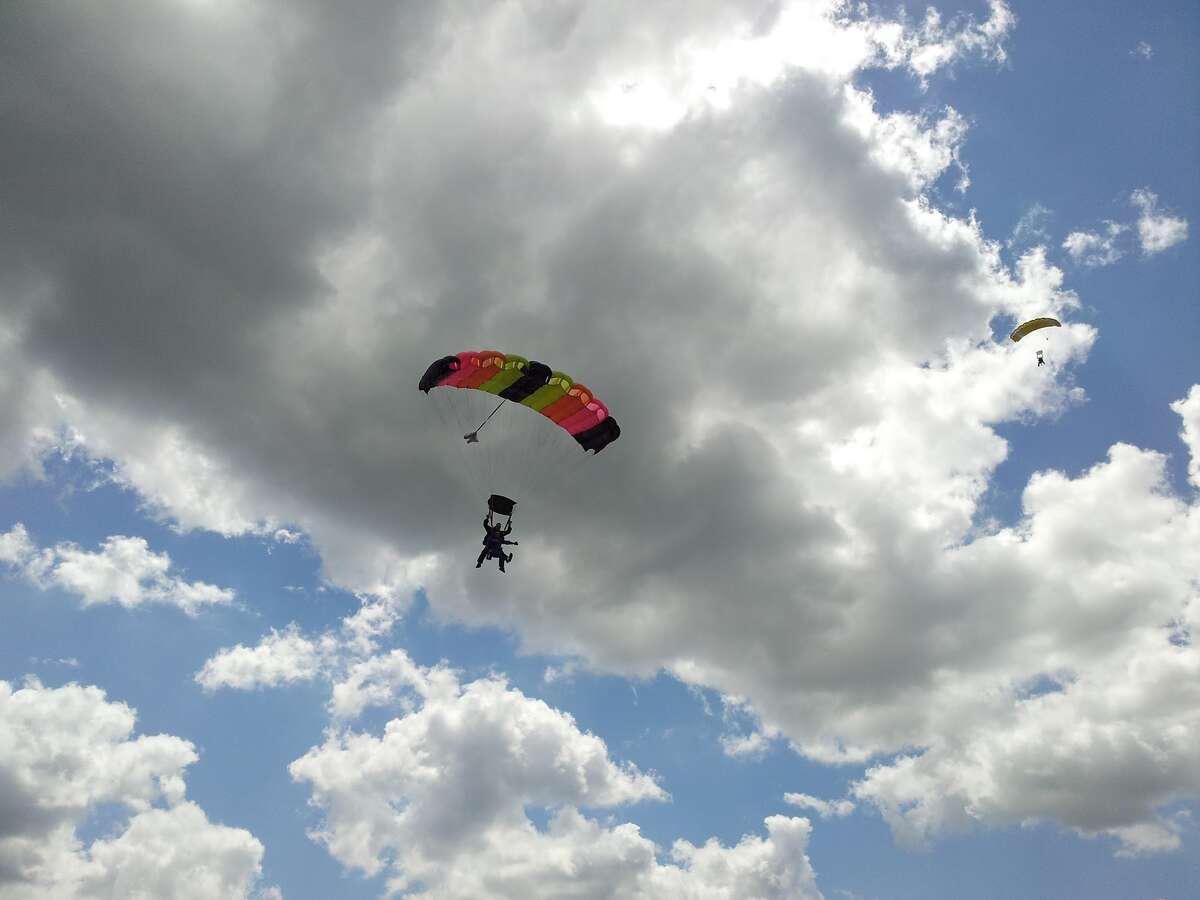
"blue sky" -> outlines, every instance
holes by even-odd
[[[1197,252],[1200,10],[1193,5],[978,3],[860,9],[715,2],[642,7],[389,5],[343,18],[297,6],[129,5],[139,35],[65,5],[2,13],[0,127],[0,224],[19,239],[0,253],[0,782],[0,895],[252,897],[558,897],[814,898],[1190,897],[1200,879],[1197,848],[1200,529],[1200,256]],[[475,401],[413,390],[432,358],[489,344],[569,369],[610,405],[623,437],[593,460],[536,439],[540,418],[500,417],[480,450],[491,469],[464,467],[459,429],[433,406]],[[474,567],[483,495],[522,466],[516,557],[507,575]],[[1067,327],[1012,345],[1004,337],[1018,320],[1057,314]]]

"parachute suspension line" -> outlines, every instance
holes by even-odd
[[[459,395],[456,389],[447,388],[440,390],[435,389],[432,393],[435,398],[435,405],[441,418],[445,423],[447,412],[453,418],[457,429],[460,433],[464,427],[463,406],[464,398]],[[458,451],[462,458],[462,470],[466,475],[473,492],[477,493],[480,487],[481,475],[479,463],[463,443]]]
[[[507,400],[503,399],[501,401],[474,431],[463,436],[468,443],[473,443],[478,442],[478,433],[504,404]]]
[[[460,400],[456,392],[451,389],[434,390],[435,407],[443,424],[443,435],[462,431],[457,424],[461,418],[459,414]],[[465,509],[469,508],[467,498],[478,494],[478,479],[474,471],[476,464],[467,448],[463,445],[457,452],[461,461],[458,465],[460,476],[457,480],[461,486],[464,475],[469,490],[467,494],[459,497],[459,501],[455,506]]]
[[[522,496],[527,495],[533,487],[535,478],[539,477],[545,470],[547,463],[543,448],[546,429],[542,428],[543,422],[529,421],[530,427],[521,427],[519,440],[515,444],[520,457],[517,461],[516,470],[518,481],[518,489]],[[532,417],[541,415],[530,409],[526,414]]]
[[[559,493],[573,487],[573,482],[579,468],[590,454],[575,445],[573,436],[568,433],[555,423],[552,428],[547,429],[546,440],[551,445],[546,467],[543,471],[543,477],[553,486],[552,490]]]
[[[493,460],[494,454],[489,446],[469,447],[466,441],[461,441],[459,450],[465,456],[473,493],[477,495],[482,491],[486,493],[489,486],[489,471]],[[480,398],[471,391],[454,388],[451,393],[460,435],[470,428],[479,412]]]

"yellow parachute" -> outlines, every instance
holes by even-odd
[[[1061,327],[1061,322],[1055,318],[1045,317],[1040,317],[1032,319],[1021,324],[1011,333],[1010,337],[1012,341],[1017,342],[1030,333],[1036,330],[1047,327]]]

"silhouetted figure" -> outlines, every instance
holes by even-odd
[[[486,533],[482,542],[483,548],[477,560],[476,567],[479,568],[486,559],[498,558],[500,571],[505,573],[505,562],[511,562],[513,557],[511,553],[506,554],[503,549],[503,545],[518,545],[518,541],[510,541],[505,538],[511,533],[511,521],[504,527],[492,522],[490,515],[483,520]]]
[[[1043,351],[1039,349],[1036,353],[1037,359],[1037,363],[1038,367],[1045,365],[1045,361],[1043,357]]]

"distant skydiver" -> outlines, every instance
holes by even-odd
[[[1061,322],[1055,318],[1047,317],[1039,317],[1020,324],[1010,335],[1010,339],[1014,342],[1018,342],[1023,338],[1034,331],[1051,327],[1061,327]],[[1044,365],[1043,350],[1036,351],[1038,368]]]
[[[482,543],[484,548],[477,559],[476,568],[480,568],[485,559],[498,558],[499,570],[505,573],[505,563],[512,561],[513,557],[511,553],[506,554],[503,550],[503,545],[519,545],[518,541],[510,541],[505,538],[512,531],[511,519],[504,528],[498,523],[493,523],[490,514],[483,521],[486,533]]]

